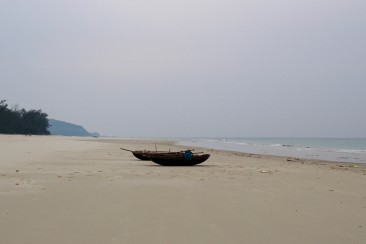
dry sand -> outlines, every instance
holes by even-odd
[[[89,244],[98,243],[282,243],[366,243],[366,171],[363,165],[309,161],[290,162],[285,158],[207,150],[212,157],[201,165],[190,167],[164,167],[136,159],[128,152],[118,149],[122,147],[136,149],[153,149],[156,144],[160,150],[181,149],[168,141],[120,140],[40,136],[14,136],[0,135],[0,244],[81,243]]]

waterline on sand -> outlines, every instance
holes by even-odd
[[[366,163],[366,139],[360,138],[212,138],[204,139],[187,139],[178,141],[177,145],[209,148],[214,149],[259,154],[281,156],[287,156],[304,158],[309,159],[327,160],[341,162]]]

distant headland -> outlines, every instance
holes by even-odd
[[[16,106],[9,107],[5,100],[0,100],[0,134],[10,134],[33,135],[52,135],[75,136],[90,136],[97,137],[101,136],[97,132],[91,133],[84,128],[80,125],[78,125],[58,120],[52,119],[48,119],[48,114],[39,109],[38,111],[33,109],[29,110],[21,109]]]
[[[95,132],[91,133],[86,130],[83,126],[74,124],[68,122],[52,119],[48,119],[50,127],[48,129],[52,136],[53,135],[73,136],[87,136],[100,137],[99,133]]]

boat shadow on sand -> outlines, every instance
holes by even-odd
[[[200,164],[196,165],[184,165],[186,166],[177,165],[179,166],[175,165],[169,165],[171,166],[164,165],[164,167],[168,167],[183,168],[189,168],[193,167],[200,168],[210,168],[221,167],[218,165],[211,165],[203,164]],[[151,167],[163,167],[163,165],[153,164],[145,164],[140,166]],[[137,159],[136,161],[138,161]]]

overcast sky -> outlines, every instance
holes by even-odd
[[[9,105],[16,104],[27,109],[41,109],[52,118],[83,125],[88,131],[97,131],[104,135],[129,137],[366,137],[366,0],[154,0],[0,0],[0,99],[6,99]]]

